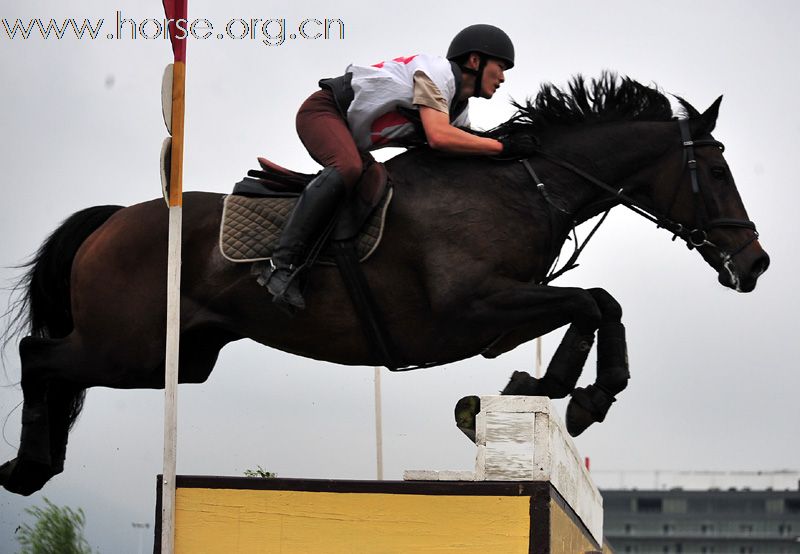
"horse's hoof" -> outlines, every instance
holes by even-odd
[[[572,437],[576,437],[583,433],[590,425],[596,422],[591,412],[579,404],[573,399],[571,399],[566,410],[566,426],[569,433]]]
[[[609,409],[615,398],[594,385],[590,385],[585,388],[576,388],[572,393],[572,397],[568,405],[566,415],[566,426],[570,435],[576,437],[585,431],[592,423],[604,421]]]
[[[456,405],[454,412],[456,425],[474,444],[476,437],[476,416],[480,411],[480,398],[477,396],[466,396],[459,400]]]
[[[13,471],[15,465],[16,459],[8,461],[0,466],[0,486],[5,487],[5,485],[8,481]]]
[[[17,457],[0,466],[0,484],[10,492],[24,496],[28,496],[40,490],[47,482],[51,478],[56,474],[50,467],[40,463],[31,461],[20,461]]]
[[[501,392],[502,395],[542,396],[546,396],[541,392],[540,380],[531,376],[527,372],[521,371],[514,371],[509,382]]]

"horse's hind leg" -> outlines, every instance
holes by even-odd
[[[621,307],[611,295],[602,289],[596,288],[588,291],[595,299],[602,312],[602,321],[598,331],[597,373],[595,383],[583,388],[575,388],[567,409],[566,418],[567,429],[572,436],[578,436],[590,425],[595,422],[602,422],[615,399],[616,395],[626,388],[630,376],[629,371],[624,326],[621,322],[622,312]]]
[[[23,391],[22,428],[18,456],[0,467],[0,484],[8,490],[19,494],[28,495],[40,489],[49,479],[63,470],[69,428],[80,410],[84,392],[82,387],[59,378],[53,369],[59,367],[59,361],[47,355],[58,340],[27,337],[19,344],[22,364],[22,387]]]
[[[21,381],[23,393],[22,426],[19,449],[16,458],[0,466],[0,483],[9,491],[27,496],[39,489],[38,483],[44,484],[54,474],[51,468],[50,437],[49,415],[46,402],[46,383],[32,372],[26,358],[27,345],[32,341],[41,340],[27,337],[20,343],[20,351],[22,362],[22,377]]]

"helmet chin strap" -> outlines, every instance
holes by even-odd
[[[475,76],[475,84],[472,96],[477,98],[483,97],[482,92],[482,80],[486,64],[486,60],[485,56],[479,56],[479,65],[477,70],[466,66],[462,66],[462,72],[468,73]]]

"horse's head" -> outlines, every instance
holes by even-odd
[[[543,144],[539,156],[577,175],[584,184],[582,193],[575,182],[565,183],[560,196],[571,198],[577,221],[581,222],[616,204],[623,204],[685,240],[690,248],[695,248],[718,273],[720,283],[739,292],[750,292],[769,265],[769,258],[760,245],[755,225],[748,217],[723,154],[724,146],[713,138],[721,97],[702,114],[679,97],[688,118],[676,120],[669,99],[657,89],[645,86],[627,77],[620,79],[613,73],[607,72],[587,83],[581,76],[575,76],[566,91],[546,83],[535,99],[524,104],[514,103],[518,110],[513,117],[488,133],[495,138],[519,132],[533,134]],[[540,181],[529,166],[528,171],[535,181]],[[593,168],[587,171],[587,160],[593,160]]]
[[[671,151],[669,169],[660,174],[654,193],[657,197],[656,201],[670,223],[676,224],[672,230],[684,238],[689,246],[696,248],[702,256],[718,273],[720,283],[739,292],[750,292],[755,288],[758,278],[769,267],[769,257],[759,243],[755,225],[750,221],[723,153],[724,146],[712,137],[721,100],[720,96],[702,115],[685,101],[680,99],[690,118],[678,122],[680,133],[675,135],[675,146]]]

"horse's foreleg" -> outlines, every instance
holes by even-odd
[[[533,395],[562,398],[573,392],[594,341],[594,334],[601,321],[602,314],[593,296],[586,290],[574,288],[560,288],[545,286],[527,286],[523,289],[516,289],[499,294],[490,301],[495,309],[504,307],[510,300],[516,302],[515,311],[523,309],[529,319],[525,326],[514,329],[491,347],[488,355],[494,355],[503,348],[509,349],[518,344],[521,339],[531,339],[568,323],[569,327],[551,360],[545,375],[542,379],[537,379],[524,372],[515,372],[502,394]]]
[[[594,341],[594,331],[581,330],[578,326],[572,323],[563,337],[549,364],[544,376],[540,379],[531,376],[526,372],[516,371],[502,393],[508,395],[525,395],[546,396],[550,398],[564,398],[574,390]]]
[[[574,389],[594,340],[594,334],[602,319],[602,314],[593,296],[583,289],[532,285],[523,285],[508,288],[474,302],[468,317],[481,326],[490,326],[502,332],[500,338],[486,350],[485,356],[493,357],[536,337],[568,324],[570,325],[550,363],[545,378],[537,379],[524,372],[515,372],[502,394],[511,395],[546,396],[553,398],[563,398]],[[474,440],[475,416],[480,409],[479,399],[475,397],[464,397],[456,406],[455,414],[457,426]]]
[[[602,321],[598,331],[597,375],[595,383],[584,388],[578,388],[574,390],[568,407],[566,420],[567,428],[572,436],[580,435],[593,422],[602,422],[619,393],[626,388],[630,376],[629,371],[624,326],[621,322],[622,312],[621,307],[611,295],[604,290],[597,288],[588,291],[595,299],[602,312]]]

